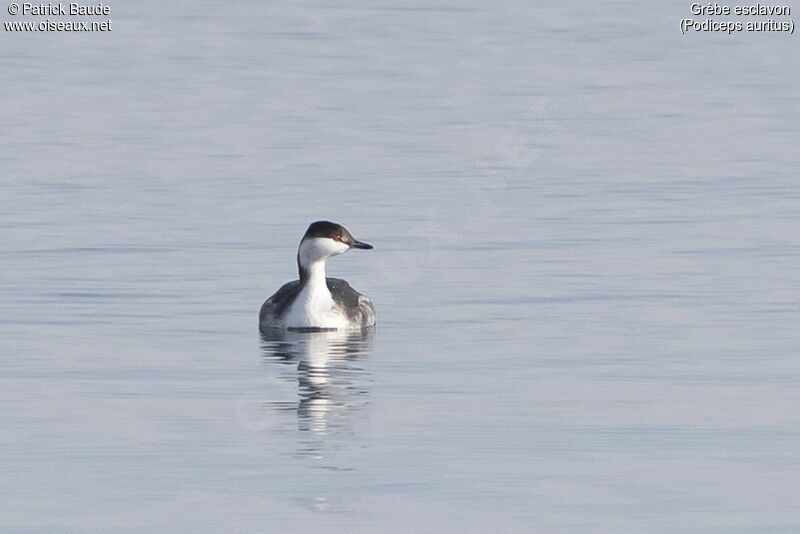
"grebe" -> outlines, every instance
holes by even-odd
[[[327,259],[344,253],[352,248],[373,249],[372,245],[356,240],[347,229],[340,225],[329,221],[318,221],[311,224],[299,244],[297,256],[299,280],[286,283],[261,306],[259,317],[260,330],[266,330],[275,328],[304,331],[345,330],[372,327],[375,323],[375,308],[368,298],[352,288],[345,280],[326,277],[325,264]]]

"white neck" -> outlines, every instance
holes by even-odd
[[[325,263],[328,258],[340,254],[349,249],[347,245],[335,241],[331,239],[317,238],[303,240],[298,251],[298,264],[302,288],[292,306],[287,322],[287,327],[306,327],[343,328],[346,324],[346,320],[342,314],[337,311],[332,295],[327,287]]]
[[[326,278],[325,260],[319,260],[310,264],[306,270],[308,277],[305,284],[309,293],[325,293],[330,296],[330,293],[327,287]]]

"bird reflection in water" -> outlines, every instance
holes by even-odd
[[[284,379],[298,383],[298,401],[269,403],[274,409],[296,411],[298,430],[313,439],[301,446],[300,454],[313,456],[321,454],[320,449],[322,445],[318,440],[327,435],[346,432],[350,429],[352,412],[366,405],[368,392],[365,386],[369,377],[359,362],[367,357],[373,334],[373,328],[360,331],[295,332],[282,330],[261,332],[261,348],[266,361],[285,366],[281,374]]]

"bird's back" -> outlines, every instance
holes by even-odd
[[[373,303],[368,298],[351,287],[348,282],[342,279],[330,278],[326,278],[326,283],[336,303],[342,310],[354,326],[369,327],[375,325],[375,311]]]
[[[277,327],[281,326],[281,320],[284,314],[290,308],[291,304],[302,289],[301,283],[297,280],[285,284],[274,294],[264,302],[260,310],[259,317],[259,322],[260,328],[264,328]]]
[[[336,306],[347,318],[349,323],[356,327],[370,327],[375,325],[375,307],[369,299],[351,287],[348,282],[342,279],[326,278],[326,284]],[[261,329],[283,327],[283,316],[290,311],[292,304],[303,288],[298,279],[285,284],[262,305],[259,315],[259,324]]]

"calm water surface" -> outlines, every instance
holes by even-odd
[[[646,8],[632,2],[524,3],[411,3],[396,4],[160,4],[112,5],[113,32],[104,34],[3,33],[0,151],[0,428],[0,531],[9,532],[795,532],[800,530],[800,272],[800,111],[798,37],[778,34],[679,34],[689,4]],[[320,334],[261,337],[257,329],[258,306],[281,284],[295,277],[295,248],[309,221],[325,218],[339,222],[376,248],[333,259],[328,269],[374,299],[379,325],[371,335]]]

